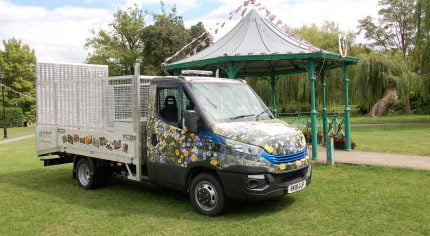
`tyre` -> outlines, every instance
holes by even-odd
[[[80,186],[85,189],[93,189],[97,187],[97,177],[94,172],[94,165],[86,158],[82,158],[77,162],[76,169],[76,175],[79,186]]]
[[[204,215],[211,216],[215,216],[219,215],[224,211],[225,205],[225,199],[223,189],[219,181],[213,174],[207,173],[202,173],[197,176],[192,180],[190,188],[190,200],[192,204],[196,211]]]

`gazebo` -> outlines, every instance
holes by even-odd
[[[269,20],[260,15],[256,10],[252,9],[232,30],[212,45],[194,55],[164,66],[163,69],[174,75],[178,75],[182,69],[215,70],[220,69],[221,74],[231,79],[249,76],[269,76],[272,92],[272,105],[273,113],[277,116],[276,97],[276,85],[281,75],[308,73],[310,85],[311,102],[310,107],[312,137],[317,137],[317,116],[315,96],[316,71],[321,71],[320,76],[322,87],[322,112],[324,140],[328,138],[328,120],[327,115],[326,92],[325,71],[341,67],[343,73],[345,106],[344,111],[345,151],[351,151],[350,132],[350,109],[348,95],[348,66],[358,63],[358,58],[348,56],[343,57],[339,54],[325,51],[314,46],[292,33],[287,32],[279,28]],[[312,160],[318,160],[317,143],[317,138],[312,138]]]

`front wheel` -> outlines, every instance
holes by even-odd
[[[193,206],[199,213],[210,216],[215,216],[219,215],[224,211],[225,205],[225,199],[222,186],[219,181],[214,175],[208,173],[204,173],[197,176],[192,180],[190,188],[190,199]]]

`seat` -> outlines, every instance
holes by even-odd
[[[167,122],[176,123],[178,122],[178,109],[176,99],[174,96],[166,96],[164,103],[164,108],[160,110],[160,114]]]

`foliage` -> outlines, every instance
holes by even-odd
[[[376,24],[373,19],[369,16],[363,19],[359,20],[359,25],[360,31],[364,31],[364,35],[366,39],[373,40],[373,46],[382,47],[386,50],[394,49],[398,49],[402,52],[404,56],[413,48],[416,33],[415,20],[415,0],[379,0],[379,5],[381,8],[378,13],[381,16]]]
[[[158,74],[162,73],[160,66],[163,61],[180,49],[192,39],[189,31],[185,29],[183,22],[182,17],[177,15],[176,8],[172,8],[170,12],[166,13],[163,7],[161,14],[153,13],[154,24],[149,26],[144,29],[142,37],[145,43],[143,54],[145,58],[145,65],[151,66],[155,69],[155,73]]]
[[[3,41],[4,50],[0,52],[0,70],[4,71],[4,84],[15,90],[35,98],[35,73],[34,66],[36,62],[36,58],[34,50],[29,47],[29,45],[23,43],[19,40],[13,38],[8,40]],[[11,107],[18,107],[22,109],[26,120],[35,120],[35,102],[33,99],[13,93],[6,93],[7,95],[6,106]]]
[[[157,13],[144,11],[135,6],[124,11],[119,9],[114,15],[113,21],[108,25],[108,29],[93,30],[93,36],[87,39],[85,46],[88,49],[92,50],[87,59],[87,63],[104,64],[109,65],[109,75],[120,75],[133,74],[134,62],[141,62],[141,73],[148,75],[159,75],[165,73],[161,69],[161,64],[167,58],[171,56],[189,42],[195,37],[206,31],[201,22],[186,29],[183,22],[182,17],[178,15],[175,7],[171,8],[169,12],[166,11],[163,2],[161,2],[161,13]],[[147,15],[152,16],[154,23],[150,25],[146,25],[144,21]],[[178,57],[183,57],[188,52],[183,52]],[[192,48],[198,45],[191,45]]]
[[[6,123],[7,127],[21,127],[23,126],[24,118],[23,112],[21,108],[7,108],[5,109],[6,113]],[[0,127],[3,127],[4,122],[3,115],[3,109],[0,109]]]
[[[354,78],[351,82],[351,96],[354,103],[360,106],[363,110],[367,111],[383,96],[387,89],[387,88],[391,86],[396,88],[399,96],[404,97],[411,95],[418,94],[420,90],[420,80],[417,75],[409,70],[409,67],[399,55],[395,53],[372,53],[362,56],[357,66],[353,69],[355,72]]]
[[[143,55],[144,42],[142,38],[144,31],[145,24],[144,21],[144,13],[136,7],[125,10],[118,10],[114,15],[113,21],[109,24],[107,30],[101,28],[98,32],[92,30],[93,37],[87,39],[85,46],[88,49],[92,49],[92,52],[87,59],[87,63],[98,64],[107,64],[109,67],[109,75],[116,75],[133,74],[134,70],[134,63],[138,61],[142,62],[144,60]]]

